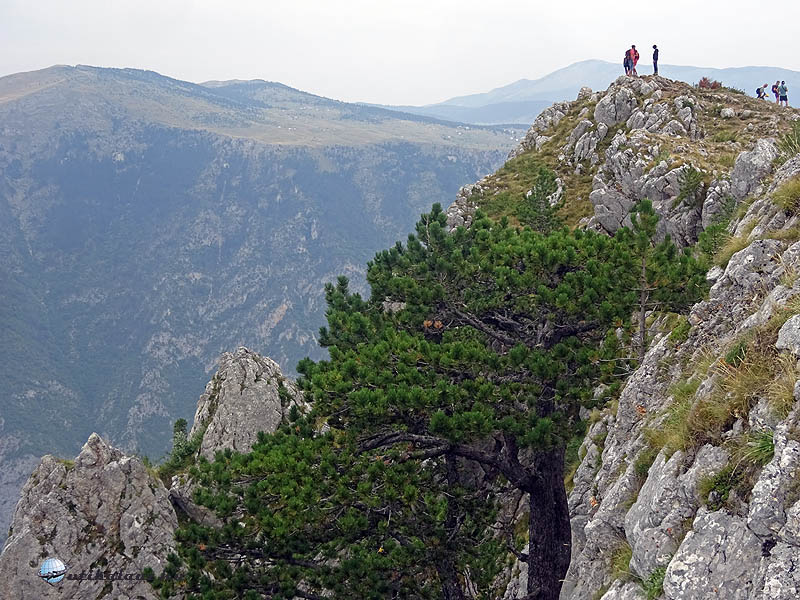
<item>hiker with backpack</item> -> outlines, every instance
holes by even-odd
[[[780,82],[781,81],[777,81],[772,85],[771,90],[774,95],[776,100],[776,104],[779,103],[779,96],[778,89]]]
[[[757,98],[762,99],[767,99],[766,88],[768,84],[766,82],[763,86],[756,89],[756,94]]]
[[[658,75],[658,68],[659,50],[657,46],[658,45],[653,45],[653,59],[654,75]]]
[[[640,57],[639,53],[636,49],[635,45],[632,45],[630,52],[631,54],[631,74],[638,77],[638,72],[637,74],[636,66]]]
[[[623,63],[624,68],[626,77],[631,75],[631,63],[630,48],[625,53]]]
[[[785,84],[785,81],[781,81],[778,87],[779,100],[779,104],[788,108],[788,98],[787,94],[788,92],[788,88]]]

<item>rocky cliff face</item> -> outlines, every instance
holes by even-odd
[[[294,383],[282,375],[280,368],[273,360],[259,355],[245,348],[240,348],[234,353],[224,353],[221,358],[218,372],[207,386],[204,394],[200,397],[189,437],[203,435],[199,454],[212,461],[215,451],[229,449],[241,452],[247,452],[256,440],[259,431],[271,432],[276,430],[293,406],[303,407],[302,395]]]
[[[709,274],[714,283],[708,300],[694,306],[688,318],[688,337],[677,344],[669,332],[656,332],[643,366],[629,379],[615,409],[609,408],[590,429],[581,451],[585,455],[575,475],[572,495],[573,559],[562,596],[565,600],[643,598],[648,585],[668,599],[720,598],[791,599],[800,594],[800,571],[796,570],[800,516],[800,389],[796,354],[791,351],[797,320],[785,320],[798,310],[800,242],[789,239],[761,239],[766,232],[780,238],[798,222],[772,203],[772,196],[788,180],[800,176],[800,160],[794,159],[781,168],[738,225],[745,247],[731,257],[724,270],[719,267]],[[766,142],[739,157],[730,182],[737,185],[736,170],[755,155],[770,157],[775,147]],[[741,362],[731,351],[749,343]],[[659,448],[664,432],[678,437]],[[630,557],[624,573],[613,563]],[[755,454],[758,442],[763,453]]]
[[[181,513],[199,521],[214,520],[213,514],[192,502],[192,483],[183,476],[174,476],[168,490],[155,470],[145,465],[138,457],[127,455],[93,433],[74,461],[44,456],[25,485],[16,507],[9,537],[0,556],[0,598],[35,600],[66,597],[81,600],[102,598],[155,600],[157,596],[148,582],[135,579],[115,579],[116,574],[139,576],[146,567],[160,574],[174,545],[173,536]],[[228,448],[246,452],[252,447],[258,431],[274,432],[292,406],[304,407],[301,394],[293,383],[284,378],[277,364],[244,348],[239,348],[236,352],[223,354],[217,372],[198,401],[197,416],[191,433],[204,436],[197,453],[213,459],[214,451]],[[52,587],[36,576],[41,564],[48,557],[60,558],[68,566],[67,577]]]
[[[561,600],[795,599],[800,596],[800,461],[800,374],[796,341],[798,333],[800,248],[796,196],[786,203],[787,189],[800,183],[800,157],[791,158],[775,169],[782,122],[797,120],[799,115],[722,92],[714,95],[659,78],[621,79],[600,95],[584,89],[575,102],[558,104],[543,112],[511,159],[541,153],[557,143],[555,168],[562,173],[591,172],[590,210],[582,225],[611,233],[628,223],[628,211],[639,199],[650,198],[661,217],[660,230],[682,245],[695,244],[701,231],[728,223],[716,265],[707,275],[713,284],[708,299],[694,306],[685,322],[652,315],[650,347],[643,363],[629,378],[618,398],[590,418],[591,425],[581,448],[569,498],[572,519],[573,553]],[[474,209],[504,187],[495,175],[464,191],[449,212],[453,226],[468,222]],[[524,565],[517,565],[504,598],[516,598],[525,583]],[[695,169],[705,182],[688,190],[687,175]]]
[[[153,594],[147,582],[134,580],[74,579],[78,576],[91,577],[100,572],[138,574],[147,566],[161,572],[167,555],[173,548],[173,535],[178,522],[164,486],[137,457],[128,456],[93,433],[74,461],[61,460],[49,455],[44,457],[24,487],[14,515],[10,535],[0,557],[0,597],[36,600],[63,597],[86,599],[104,597],[152,598]],[[51,586],[38,578],[37,571],[46,557],[58,557],[69,567],[68,576],[58,585]]]

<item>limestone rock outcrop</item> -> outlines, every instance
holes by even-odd
[[[199,400],[190,437],[202,432],[203,437],[199,453],[211,461],[218,450],[230,449],[241,452],[248,452],[255,442],[259,431],[274,432],[293,406],[303,406],[302,395],[294,383],[283,376],[277,363],[266,357],[262,357],[246,348],[241,347],[234,353],[223,353],[218,371]]]
[[[609,234],[629,224],[632,205],[648,197],[660,216],[659,236],[670,235],[680,246],[694,245],[703,231],[722,222],[736,245],[729,260],[709,270],[710,294],[690,310],[688,339],[676,341],[654,324],[650,346],[642,364],[628,377],[619,396],[588,428],[569,496],[572,532],[572,561],[562,589],[561,600],[630,600],[654,597],[676,600],[726,599],[791,600],[800,597],[800,405],[800,303],[800,243],[797,239],[800,215],[774,200],[784,185],[800,176],[800,156],[778,158],[780,147],[773,131],[754,120],[744,130],[763,132],[760,138],[727,142],[726,167],[712,166],[706,127],[730,127],[734,119],[749,120],[759,111],[737,106],[736,99],[721,93],[711,103],[701,92],[656,77],[644,79],[618,78],[605,93],[583,93],[575,103],[560,104],[545,112],[513,156],[542,149],[557,156],[559,167],[591,176],[590,202],[593,213],[582,225]],[[779,352],[780,379],[753,390],[745,408],[733,410],[719,432],[701,444],[688,439],[681,448],[653,448],[652,433],[667,427],[679,410],[696,410],[731,393],[733,367],[725,359],[735,345],[755,337]],[[522,597],[527,575],[518,560],[511,569],[503,600]],[[748,464],[747,481],[735,489],[725,489],[733,471],[738,473]],[[757,442],[765,454],[764,463],[753,458]],[[780,386],[781,407],[776,407],[776,386]]]
[[[10,535],[0,557],[0,599],[31,600],[63,599],[92,600],[99,598],[156,600],[157,594],[147,581],[132,579],[113,579],[118,574],[138,576],[148,567],[159,575],[175,546],[174,537],[180,511],[200,523],[220,524],[216,514],[192,501],[193,482],[182,474],[173,476],[169,491],[155,471],[137,457],[127,455],[93,433],[74,461],[45,456],[24,486],[15,513]],[[293,406],[305,410],[301,393],[293,382],[283,377],[276,362],[240,347],[236,352],[223,354],[217,372],[198,401],[196,420],[189,435],[203,435],[198,454],[212,460],[216,451],[228,448],[245,452],[251,448],[259,431],[274,432]],[[38,577],[38,569],[46,557],[59,558],[68,566],[67,577],[52,586]]]
[[[80,580],[75,576],[89,577],[100,573],[140,575],[147,566],[158,574],[163,568],[167,556],[174,548],[173,535],[178,523],[176,514],[168,499],[167,490],[139,458],[126,455],[96,435],[92,434],[74,461],[61,460],[49,455],[44,457],[23,488],[13,519],[11,533],[0,556],[0,597],[21,600],[40,600],[70,598],[77,600],[93,600],[101,597],[155,600],[157,595],[147,581],[102,579]],[[60,558],[68,567],[67,578],[52,586],[37,576],[42,561],[48,557]]]

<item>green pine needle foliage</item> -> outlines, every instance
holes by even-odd
[[[654,243],[656,218],[646,204],[641,206],[634,230],[622,229],[615,237],[546,225],[536,231],[490,220],[478,212],[471,227],[447,233],[445,216],[438,204],[420,220],[407,242],[378,253],[368,267],[369,299],[351,292],[345,277],[326,286],[327,324],[320,332],[319,342],[328,350],[329,360],[300,362],[298,383],[312,407],[308,415],[293,414],[274,435],[261,434],[251,453],[219,452],[212,463],[201,458],[189,470],[197,486],[195,501],[213,510],[225,523],[219,529],[188,522],[177,532],[178,550],[155,585],[164,597],[184,593],[189,598],[267,597],[288,600],[302,594],[338,598],[441,598],[447,586],[463,586],[468,571],[472,598],[496,598],[495,579],[519,544],[519,530],[528,531],[538,519],[563,519],[562,539],[570,540],[564,485],[565,449],[579,430],[579,407],[593,405],[592,390],[605,381],[611,390],[632,365],[614,330],[626,327],[638,302],[641,258],[646,258],[648,297],[677,311],[704,291],[690,254],[678,252],[669,240]],[[522,523],[511,522],[498,528],[497,492],[504,489],[529,493],[534,500]],[[557,582],[557,554],[569,561],[561,542],[530,556],[552,567]],[[551,505],[534,503],[543,485],[563,501],[564,513],[550,515]],[[540,170],[538,199],[549,196],[551,176]],[[176,432],[176,462],[182,462],[187,442]],[[405,307],[396,313],[383,310],[386,299]],[[575,463],[577,444],[571,444],[569,461]]]

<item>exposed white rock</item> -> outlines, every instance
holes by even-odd
[[[80,600],[95,600],[105,594],[110,598],[135,598],[155,600],[158,595],[147,582],[131,580],[107,581],[102,580],[82,581],[66,577],[58,586],[50,586],[36,575],[44,557],[58,557],[68,566],[68,576],[121,572],[139,576],[147,566],[160,574],[168,555],[174,548],[173,534],[177,526],[177,518],[162,482],[154,477],[140,460],[112,447],[96,434],[92,434],[73,463],[45,455],[24,487],[12,523],[12,532],[0,556],[0,598],[20,600],[41,600],[69,598]]]
[[[771,139],[760,139],[753,150],[741,153],[736,159],[731,176],[731,192],[736,199],[740,200],[752,193],[758,188],[762,179],[771,172],[773,162],[778,153],[775,141]]]
[[[752,491],[747,521],[748,528],[757,535],[763,538],[772,538],[779,535],[786,522],[787,517],[786,512],[792,505],[787,506],[787,496],[791,498],[790,494],[798,485],[796,478],[800,475],[800,442],[791,438],[791,432],[786,423],[781,423],[773,433],[774,455],[772,459],[763,469]],[[791,501],[796,502],[799,498],[794,496]]]
[[[626,121],[638,104],[635,94],[631,90],[626,87],[620,87],[616,89],[612,86],[609,91],[598,103],[595,108],[594,115],[594,120],[598,123],[602,123],[608,126],[612,126],[618,123]]]
[[[639,493],[637,500],[625,516],[625,532],[633,551],[630,567],[641,577],[645,578],[654,570],[669,563],[686,531],[686,523],[692,519],[699,506],[700,500],[697,494],[697,485],[702,478],[716,474],[728,462],[728,452],[706,444],[698,453],[690,469],[684,473],[686,458],[683,452],[677,452],[667,461],[663,453],[659,454],[651,468],[647,480]]]
[[[795,315],[786,321],[779,331],[778,338],[775,346],[779,350],[788,350],[797,356],[800,356],[800,315]]]
[[[757,585],[754,579],[754,566],[759,564],[762,555],[761,542],[747,527],[744,520],[722,510],[710,513],[703,507],[698,512],[693,525],[693,530],[689,532],[667,569],[664,581],[664,594],[668,600],[705,600],[709,598],[732,600],[746,600],[752,597]]]
[[[293,405],[303,406],[302,394],[293,382],[283,376],[277,363],[242,347],[234,353],[224,353],[221,358],[218,372],[209,384],[198,402],[190,437],[202,431],[203,437],[199,452],[209,460],[213,458],[216,451],[227,449],[246,452],[251,449],[261,431],[273,433],[288,414]]]

